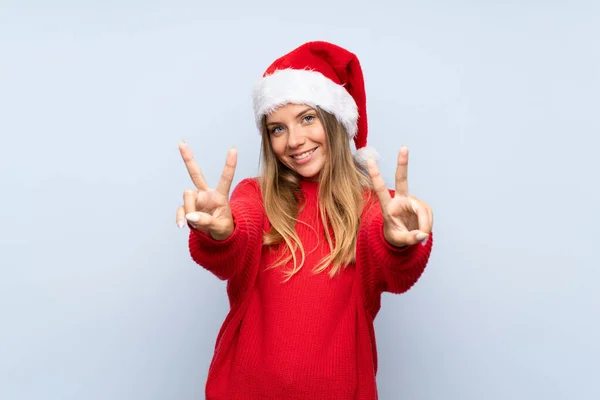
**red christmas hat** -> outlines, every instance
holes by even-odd
[[[355,146],[357,150],[355,157],[364,163],[367,158],[377,158],[377,153],[372,149],[366,147],[368,132],[365,85],[361,66],[356,55],[336,45],[321,41],[306,43],[281,57],[271,64],[255,87],[253,93],[254,114],[258,128],[262,130],[262,119],[277,108],[288,103],[305,104],[313,107],[317,106],[334,115],[345,128],[350,138],[354,139]]]

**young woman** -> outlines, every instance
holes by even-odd
[[[394,192],[387,189],[373,158],[373,151],[366,148],[367,124],[364,82],[358,58],[347,50],[326,42],[309,42],[275,61],[266,71],[253,93],[256,122],[262,137],[262,172],[259,177],[243,179],[228,198],[236,165],[236,150],[229,150],[224,170],[216,189],[209,188],[188,146],[180,142],[180,152],[196,189],[184,191],[184,204],[177,212],[177,224],[190,226],[189,249],[193,260],[227,283],[227,292],[231,307],[218,335],[206,385],[206,398],[211,400],[306,399],[353,399],[376,400],[377,351],[373,326],[383,292],[402,293],[410,289],[424,272],[432,247],[432,211],[426,203],[409,194],[407,183],[408,150],[403,146],[399,152]]]

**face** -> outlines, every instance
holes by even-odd
[[[267,130],[272,148],[277,158],[286,166],[306,179],[317,180],[326,162],[326,135],[324,127],[315,109],[309,106],[296,104],[288,104],[278,108],[268,116],[266,120]]]

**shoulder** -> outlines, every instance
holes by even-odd
[[[236,188],[240,188],[245,187],[249,188],[260,189],[259,177],[251,177],[249,178],[245,178],[240,181],[236,186]]]
[[[232,194],[232,198],[235,197],[245,197],[243,198],[251,197],[256,198],[262,200],[260,185],[258,177],[254,177],[250,178],[245,178],[240,181],[235,187]]]
[[[363,191],[364,204],[361,215],[363,219],[366,218],[371,218],[381,213],[381,204],[377,195],[373,189],[369,188],[365,188],[364,193]],[[395,191],[391,189],[387,189],[393,199],[395,195]]]

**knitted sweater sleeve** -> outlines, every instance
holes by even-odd
[[[258,184],[255,179],[244,179],[236,187],[232,193],[230,200],[230,205],[234,221],[234,231],[230,237],[222,241],[213,240],[210,236],[190,227],[189,246],[190,253],[193,260],[222,280],[229,280],[253,262],[255,257],[247,257],[251,251],[261,246],[263,235],[264,210]]]
[[[399,294],[408,291],[418,280],[424,271],[432,249],[433,239],[432,233],[425,245],[419,244],[399,248],[389,244],[385,238],[383,228],[383,218],[380,205],[375,200],[364,214],[359,232],[357,247],[357,260],[362,266],[362,271],[363,280],[367,294],[367,298],[374,296],[378,297],[383,292],[389,292]]]

